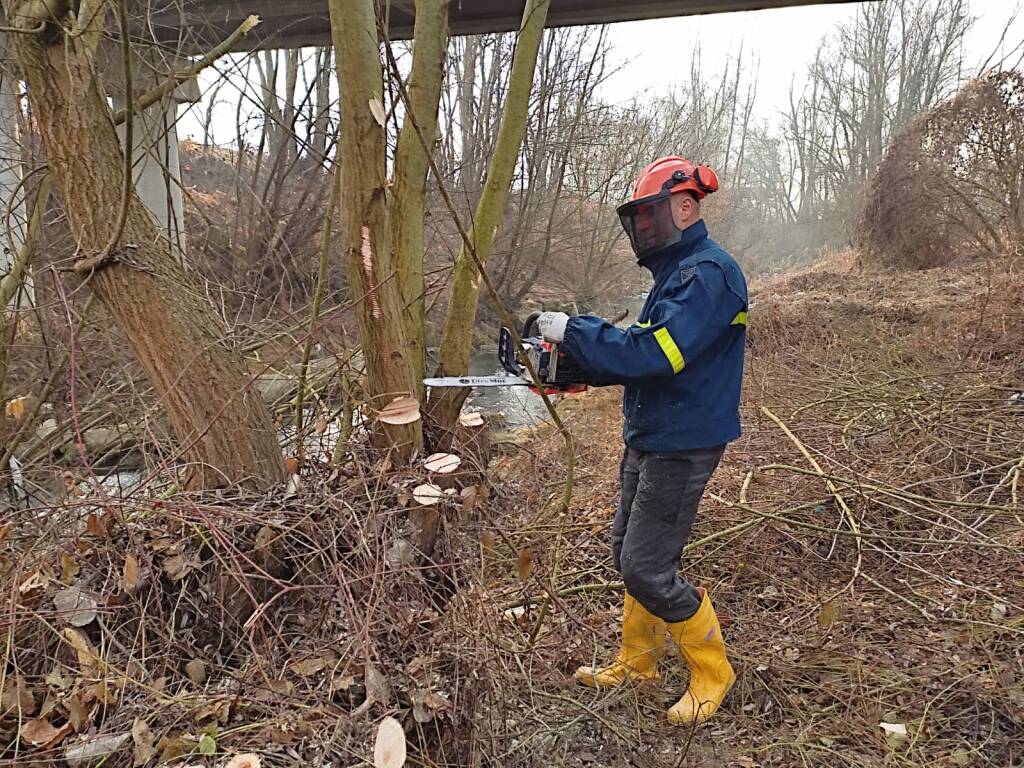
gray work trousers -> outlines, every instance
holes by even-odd
[[[682,554],[689,537],[706,484],[717,467],[725,449],[725,445],[682,452],[642,452],[626,447],[620,467],[621,500],[612,528],[612,550],[614,565],[622,577],[627,591],[652,614],[670,623],[686,620],[695,614],[701,603],[701,596],[697,589],[679,576],[677,572]]]

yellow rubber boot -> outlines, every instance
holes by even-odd
[[[714,713],[735,681],[735,674],[726,656],[720,625],[707,593],[702,591],[702,602],[696,614],[686,621],[667,624],[669,632],[678,645],[691,674],[689,687],[684,695],[668,712],[668,718],[673,724],[690,725],[703,723]]]
[[[623,613],[621,650],[615,662],[608,666],[599,668],[587,666],[580,667],[574,675],[579,682],[594,688],[604,688],[617,686],[628,680],[644,682],[658,680],[657,663],[663,652],[665,639],[665,622],[650,613],[626,592]]]

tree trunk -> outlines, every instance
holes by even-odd
[[[480,49],[480,42],[478,36],[465,37],[461,66],[461,75],[458,85],[459,130],[461,137],[461,161],[459,175],[460,185],[466,196],[467,201],[474,200],[477,190],[477,148],[473,131],[474,121],[477,56]]]
[[[299,153],[299,144],[296,132],[296,108],[295,99],[298,81],[298,73],[300,64],[299,49],[289,49],[285,55],[285,89],[281,117],[282,123],[281,127],[282,145],[280,152],[282,156],[280,168],[287,169],[293,160]]]
[[[421,380],[426,368],[425,350],[424,255],[424,208],[429,157],[424,151],[421,136],[432,145],[437,132],[439,107],[447,42],[448,17],[447,0],[417,0],[414,33],[413,58],[408,90],[409,106],[399,136],[395,161],[394,196],[391,214],[395,260],[406,318],[409,348],[417,373],[416,396],[422,400],[423,389]]]
[[[168,243],[133,189],[128,197],[123,230],[118,238],[116,229],[123,203],[123,156],[102,86],[98,79],[95,54],[102,19],[90,17],[83,4],[80,18],[92,19],[92,29],[76,29],[54,40],[56,27],[42,34],[15,34],[17,59],[28,84],[32,107],[51,173],[57,185],[73,235],[83,258],[97,258],[87,282],[124,332],[145,371],[161,397],[189,467],[187,485],[193,488],[240,484],[257,489],[284,482],[285,468],[267,407],[249,385],[241,359],[224,342],[224,331],[201,290],[172,255]],[[115,239],[119,243],[108,260],[99,258]],[[12,19],[15,0],[6,0],[7,19]]]
[[[217,97],[221,89],[226,81],[221,81],[216,85],[211,93],[207,96],[208,100],[203,122],[203,148],[209,148],[214,142],[212,130],[214,117],[214,112],[217,105]]]
[[[339,148],[343,249],[346,255],[350,295],[357,303],[357,320],[367,374],[367,390],[373,407],[381,408],[398,396],[416,396],[420,375],[405,332],[401,296],[392,257],[390,224],[386,197],[385,128],[373,113],[383,114],[383,83],[374,0],[330,0],[329,8],[341,99],[341,144]],[[400,460],[409,460],[422,446],[421,422],[404,425],[383,425],[384,437]]]
[[[482,264],[487,263],[508,198],[511,182],[525,131],[534,72],[550,0],[527,0],[522,25],[517,38],[508,92],[497,139],[480,199],[477,205],[470,236],[477,256]],[[480,277],[471,255],[462,247],[454,269],[452,290],[448,305],[437,370],[438,376],[465,374],[468,368],[479,293]],[[454,427],[468,390],[450,389],[431,394],[430,416],[443,433],[450,433]]]
[[[283,124],[277,90],[278,74],[278,51],[264,50],[262,54],[262,61],[258,56],[254,57],[256,62],[261,84],[262,96],[261,94],[264,126],[271,157],[276,158],[281,139]]]
[[[315,160],[322,165],[326,167],[328,163],[327,159],[329,124],[331,102],[330,97],[331,48],[325,47],[317,49],[315,72],[315,82],[316,82],[313,126],[312,153]]]

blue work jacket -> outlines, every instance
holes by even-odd
[[[621,329],[596,316],[573,316],[568,322],[561,349],[598,384],[625,384],[623,407],[625,444],[639,451],[672,452],[722,445],[740,436],[739,407],[747,321],[748,299],[745,277],[732,257],[709,237],[702,219],[682,232],[680,241],[645,259],[643,265],[652,272],[655,282],[635,325]]]

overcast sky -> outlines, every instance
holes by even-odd
[[[644,92],[663,93],[688,75],[689,63],[686,53],[692,40],[700,40],[704,72],[710,76],[722,70],[727,56],[734,57],[742,42],[745,57],[751,52],[759,62],[757,113],[765,117],[776,113],[786,105],[791,81],[795,74],[799,78],[814,55],[820,40],[840,23],[853,17],[860,3],[811,6],[632,22],[614,25],[610,29],[610,39],[614,46],[614,59],[622,68],[607,81],[602,97],[611,102],[627,101]],[[974,69],[996,48],[1019,0],[970,0],[971,13],[977,20],[968,39],[965,64]],[[1007,54],[1024,40],[1024,18],[1018,18],[1011,27],[1005,48]],[[1010,59],[1015,62],[1021,57],[1019,52]]]

